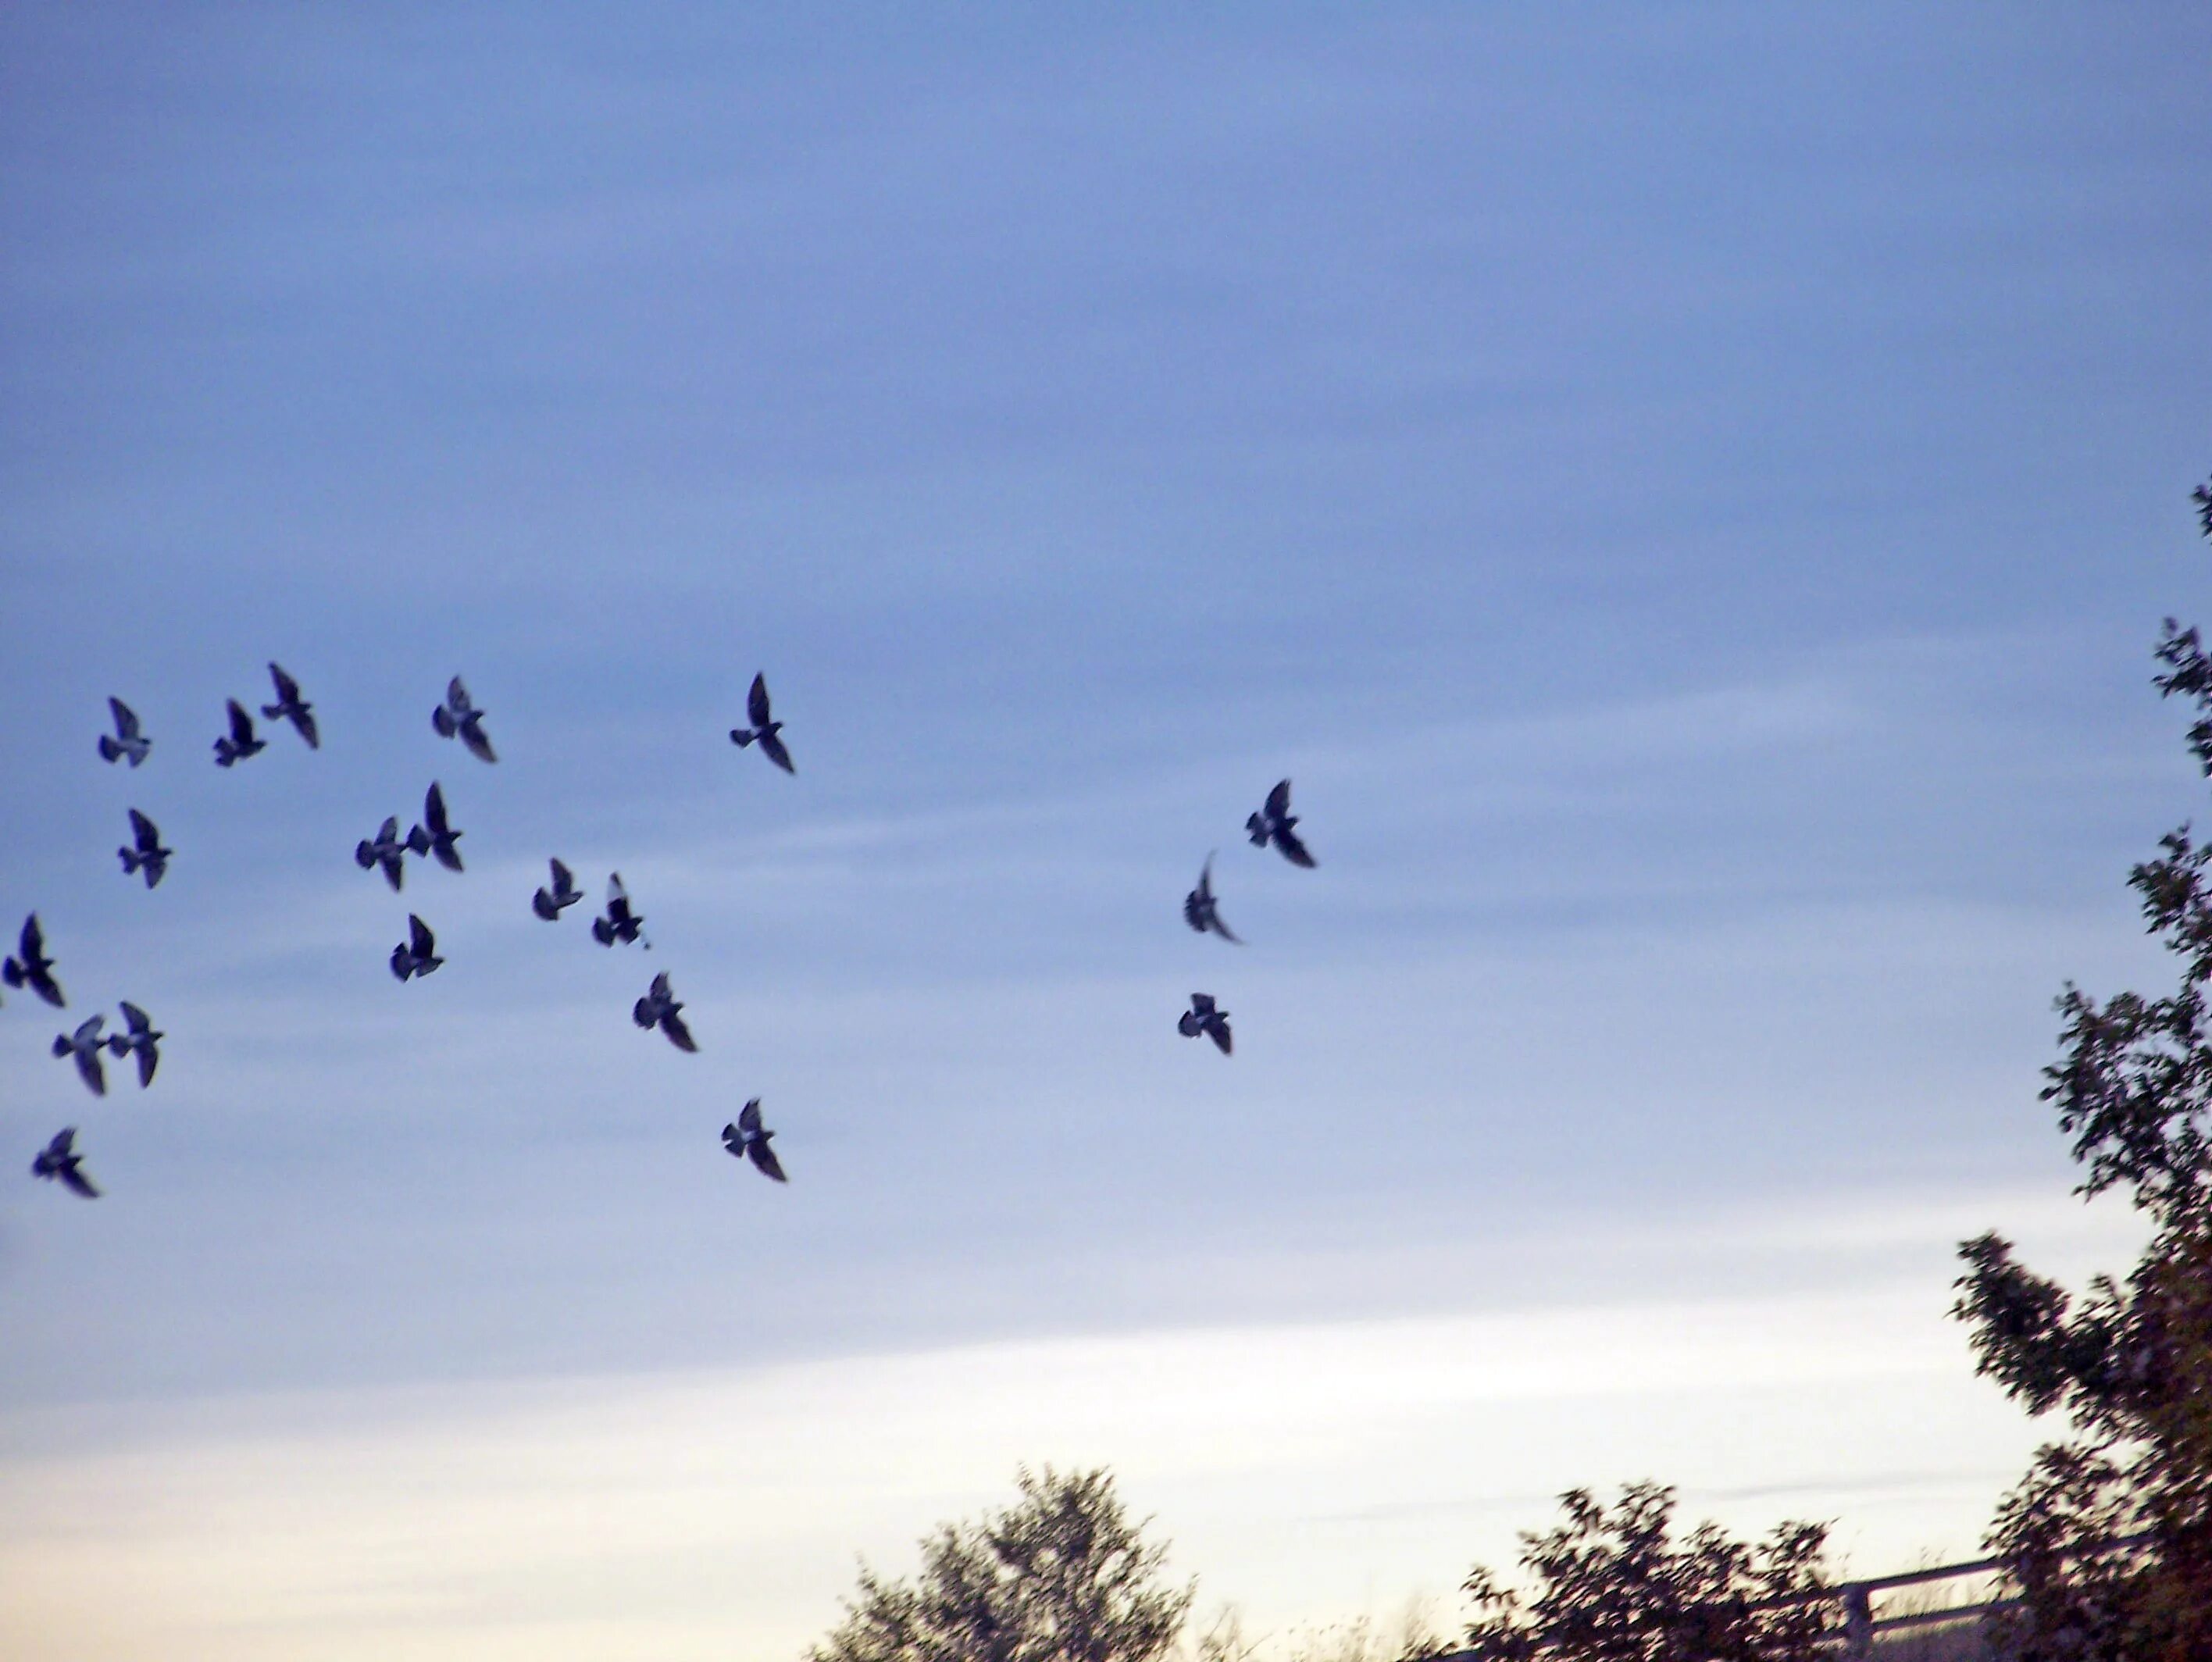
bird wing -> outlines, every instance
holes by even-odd
[[[319,749],[319,739],[318,724],[310,708],[303,704],[296,707],[291,718],[296,729],[312,749]]]
[[[142,812],[134,808],[128,810],[132,828],[137,851],[142,854],[150,854],[159,848],[159,834],[157,827]]]
[[[128,1000],[120,1002],[120,1008],[131,1033],[135,1035],[151,1032],[151,1021],[143,1010]]]
[[[1235,935],[1215,912],[1209,915],[1208,925],[1212,931],[1232,943],[1243,944],[1242,938]]]
[[[1232,1053],[1232,1040],[1230,1028],[1226,1021],[1218,1016],[1206,1025],[1206,1029],[1223,1054],[1227,1055]]]
[[[673,999],[672,989],[669,972],[657,973],[651,984],[649,996],[656,1000],[665,1002]]]
[[[1200,992],[1192,994],[1192,1005],[1194,1012],[1201,1016],[1212,1014],[1216,1010],[1217,1003],[1213,996]]]
[[[769,696],[763,673],[757,673],[750,688],[747,701],[748,717],[753,726],[758,728],[766,725],[771,719]]]
[[[617,871],[610,875],[607,885],[607,900],[611,913],[615,906],[619,903],[626,904],[628,897],[626,889]]]
[[[1214,852],[1211,850],[1202,866],[1201,874],[1195,893],[1204,900],[1210,900],[1213,898],[1210,880],[1212,865],[1214,857]]]
[[[447,808],[440,783],[434,781],[425,796],[424,823],[434,837],[441,839],[448,834],[450,828]]]
[[[1293,864],[1303,868],[1314,869],[1317,863],[1297,835],[1286,827],[1278,826],[1273,831],[1273,839],[1284,856]]]
[[[50,1158],[66,1161],[72,1153],[76,1128],[70,1126],[60,1131],[51,1139],[46,1152]]]
[[[134,1046],[139,1082],[142,1089],[149,1087],[158,1066],[159,1051],[155,1040],[156,1036],[149,1033]]]
[[[788,773],[795,774],[795,767],[787,748],[777,733],[763,731],[757,735],[760,747],[772,762]]]
[[[98,1047],[94,1046],[77,1048],[75,1052],[77,1069],[85,1083],[95,1095],[104,1095],[106,1092],[104,1066]]]
[[[21,961],[27,969],[43,959],[43,935],[37,916],[35,912],[27,917],[19,934],[19,951]]]
[[[251,716],[234,698],[228,701],[230,736],[234,743],[241,746],[252,745],[255,737]]]
[[[84,1198],[99,1198],[101,1192],[83,1175],[77,1163],[72,1160],[60,1166],[57,1173],[59,1180],[73,1192]]]
[[[471,711],[470,717],[459,724],[459,733],[465,747],[480,760],[488,763],[497,763],[497,755],[481,723],[481,717]]]
[[[299,688],[295,680],[273,661],[268,664],[280,706],[289,707],[299,703]]]
[[[761,1098],[749,1099],[740,1111],[737,1122],[738,1130],[748,1133],[758,1132],[762,1127]]]
[[[1286,777],[1272,788],[1266,800],[1264,810],[1269,820],[1279,819],[1288,812],[1291,782]]]
[[[1203,896],[1200,891],[1194,890],[1187,895],[1182,907],[1182,914],[1188,925],[1194,931],[1203,931],[1207,926],[1203,904]]]
[[[428,957],[434,953],[434,936],[429,928],[417,914],[410,913],[410,952],[416,957]]]
[[[446,707],[448,715],[457,719],[471,713],[473,709],[472,701],[462,678],[457,675],[450,679],[446,696]]]
[[[787,1178],[775,1154],[764,1138],[755,1138],[748,1142],[746,1152],[755,1167],[769,1177],[778,1182],[787,1182]]]
[[[137,739],[140,735],[140,722],[134,712],[118,699],[110,696],[108,700],[118,737],[126,741]]]
[[[698,1046],[678,1010],[672,1009],[661,1014],[659,1022],[660,1028],[678,1048],[687,1052],[696,1052]]]
[[[554,858],[550,860],[553,895],[565,896],[576,893],[572,871],[559,858]]]

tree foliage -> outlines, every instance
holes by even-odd
[[[912,1581],[888,1581],[863,1564],[856,1593],[846,1601],[846,1619],[810,1653],[811,1662],[1152,1662],[1176,1642],[1195,1591],[1168,1586],[1160,1579],[1167,1547],[1144,1544],[1103,1469],[1061,1474],[1048,1467],[1018,1471],[1020,1501],[980,1520],[944,1525],[923,1541],[921,1573]]]
[[[2148,927],[2178,959],[2178,985],[2160,996],[2122,992],[2100,1004],[2069,984],[2059,999],[2061,1058],[2046,1069],[2044,1091],[2084,1174],[2077,1193],[2125,1192],[2152,1224],[2152,1240],[2124,1282],[2096,1277],[2080,1297],[2017,1262],[2012,1244],[1993,1233],[1964,1243],[1955,1315],[1971,1325],[1978,1368],[2036,1416],[2059,1410],[2072,1425],[2072,1440],[2044,1447],[2022,1483],[2003,1501],[1989,1537],[2022,1602],[1999,1636],[2008,1653],[2029,1662],[2170,1662],[2212,1655],[2212,1031],[2208,1031],[2207,986],[2212,984],[2212,845],[2199,844],[2185,824],[2130,874]],[[2157,652],[2160,691],[2196,706],[2188,742],[2203,772],[2212,777],[2212,664],[2198,631],[2168,619]],[[2212,538],[2212,486],[2193,493],[2206,536]]]
[[[1629,1483],[1611,1509],[1580,1489],[1561,1496],[1565,1520],[1547,1532],[1522,1532],[1521,1563],[1536,1587],[1525,1596],[1507,1587],[1486,1568],[1477,1566],[1462,1586],[1475,1609],[1467,1643],[1487,1662],[1523,1662],[1540,1657],[1556,1662],[1811,1662],[1821,1634],[1831,1630],[1821,1601],[1794,1601],[1790,1596],[1824,1589],[1825,1525],[1784,1523],[1757,1545],[1732,1539],[1713,1522],[1701,1524],[1678,1544],[1671,1537],[1674,1490],[1652,1483]]]

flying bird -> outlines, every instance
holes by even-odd
[[[722,1139],[726,1150],[734,1157],[748,1158],[761,1173],[781,1184],[788,1180],[769,1142],[776,1133],[763,1127],[759,1098],[746,1101],[737,1120],[723,1127]]]
[[[17,953],[0,963],[0,980],[15,988],[27,986],[51,1005],[64,1008],[66,1001],[60,986],[52,975],[53,961],[45,955],[43,937],[35,912],[27,917],[20,933]]]
[[[432,855],[447,869],[458,872],[464,869],[456,845],[463,833],[451,827],[440,783],[434,782],[426,794],[423,821],[409,830],[406,846],[418,856]]]
[[[756,674],[749,692],[746,707],[751,727],[730,730],[730,738],[742,749],[757,742],[769,759],[787,773],[795,773],[794,765],[780,736],[783,723],[771,719],[769,695],[765,684],[764,674]]]
[[[134,808],[128,810],[136,846],[121,846],[118,851],[125,876],[143,871],[146,887],[150,889],[160,883],[173,851],[161,845],[158,827],[144,814]]]
[[[235,699],[228,701],[229,731],[226,736],[219,737],[214,744],[217,766],[226,768],[233,767],[238,761],[252,756],[266,748],[266,741],[256,737],[251,716]]]
[[[593,919],[591,929],[594,938],[602,945],[611,947],[618,940],[625,943],[638,943],[651,949],[649,942],[644,941],[641,934],[642,915],[635,912],[618,872],[609,876],[605,915]]]
[[[390,816],[385,821],[374,838],[358,841],[354,855],[357,864],[365,870],[380,867],[390,887],[396,893],[402,889],[404,880],[404,857],[411,845],[399,836],[398,816]]]
[[[118,699],[111,696],[108,700],[116,731],[114,736],[100,735],[98,740],[99,754],[110,763],[127,755],[131,767],[136,768],[143,762],[150,749],[150,740],[143,735],[139,720],[134,711]]]
[[[269,720],[289,719],[312,749],[319,748],[319,731],[311,705],[301,697],[299,685],[294,678],[272,661],[268,664],[276,695],[276,703],[261,706],[262,715]]]
[[[58,1180],[79,1196],[88,1198],[98,1198],[101,1192],[82,1173],[82,1157],[74,1151],[75,1126],[60,1131],[35,1157],[31,1171],[36,1178]]]
[[[664,971],[655,976],[647,994],[635,1002],[632,1016],[637,1027],[648,1030],[657,1026],[678,1049],[695,1053],[698,1048],[686,1024],[681,1020],[682,1002],[674,998],[668,973]]]
[[[1185,1037],[1196,1037],[1202,1034],[1209,1036],[1224,1056],[1232,1052],[1232,1038],[1227,1018],[1230,1012],[1218,1008],[1213,996],[1201,992],[1193,994],[1191,1009],[1179,1016],[1178,1029]]]
[[[394,947],[390,960],[392,973],[404,983],[411,977],[426,975],[433,972],[446,961],[435,953],[435,942],[434,933],[417,915],[410,913],[409,919],[410,937]]]
[[[551,885],[539,887],[532,895],[532,909],[538,917],[549,921],[557,920],[562,912],[582,899],[581,890],[576,887],[571,870],[558,858],[550,859]]]
[[[1288,812],[1291,781],[1285,778],[1270,791],[1262,810],[1249,816],[1245,826],[1253,846],[1264,847],[1272,841],[1282,854],[1294,864],[1310,869],[1317,864],[1295,832],[1298,819]]]
[[[149,1019],[143,1010],[128,1001],[123,1001],[119,1007],[129,1028],[128,1034],[112,1034],[105,1040],[108,1052],[118,1058],[135,1054],[139,1081],[142,1089],[150,1084],[159,1062],[158,1043],[166,1034],[153,1028]]]
[[[106,1095],[106,1078],[100,1052],[104,1040],[100,1031],[106,1019],[103,1015],[95,1014],[80,1024],[71,1034],[58,1034],[52,1042],[52,1054],[58,1058],[74,1057],[78,1073],[94,1095]]]
[[[491,743],[482,725],[483,713],[475,707],[460,676],[451,678],[444,701],[433,713],[433,723],[437,733],[445,737],[459,737],[471,753],[489,764],[498,761]]]
[[[1183,903],[1183,917],[1191,929],[1200,933],[1210,931],[1233,943],[1243,943],[1219,917],[1215,897],[1211,889],[1210,874],[1213,855],[1210,852],[1204,864],[1197,887],[1188,895]]]

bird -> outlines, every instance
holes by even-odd
[[[266,741],[256,737],[251,716],[235,699],[228,701],[229,730],[228,734],[218,737],[214,743],[217,766],[226,768],[233,767],[237,761],[250,757],[266,748]]]
[[[461,677],[456,675],[450,680],[444,701],[433,713],[434,728],[442,737],[459,737],[471,753],[489,764],[498,761],[491,743],[482,725],[483,713],[477,709]]]
[[[1185,1037],[1209,1036],[1224,1056],[1232,1052],[1232,1038],[1227,1018],[1230,1012],[1218,1008],[1213,996],[1200,992],[1193,994],[1191,1009],[1179,1016],[1178,1029]]]
[[[1189,927],[1198,932],[1214,932],[1232,943],[1243,943],[1218,916],[1216,900],[1210,885],[1210,873],[1213,854],[1210,852],[1202,869],[1198,886],[1188,895],[1183,903],[1183,916]]]
[[[160,883],[173,851],[161,845],[159,829],[149,817],[135,808],[128,810],[135,846],[120,846],[118,851],[125,876],[143,871],[146,887],[150,889]]]
[[[391,955],[390,967],[394,976],[404,982],[414,976],[428,975],[441,966],[445,960],[435,954],[435,942],[434,933],[417,915],[410,913],[409,919],[410,938],[395,946]]]
[[[593,937],[602,945],[611,947],[618,940],[625,943],[638,943],[651,950],[650,942],[644,941],[641,932],[642,915],[635,912],[618,872],[609,876],[605,916],[595,919],[591,925]]]
[[[138,718],[130,707],[111,695],[108,701],[116,730],[115,736],[101,735],[98,740],[98,750],[102,758],[111,763],[127,755],[131,767],[136,768],[143,762],[150,749],[150,740],[143,735]]]
[[[391,889],[399,893],[404,884],[404,858],[410,844],[398,834],[398,816],[390,816],[383,823],[374,838],[358,841],[354,855],[357,864],[365,870],[380,866]]]
[[[784,724],[771,719],[769,696],[763,673],[757,673],[748,694],[747,711],[751,727],[733,729],[730,732],[731,740],[742,749],[757,742],[770,761],[788,773],[795,773],[795,767],[779,734]]]
[[[746,1101],[736,1121],[723,1127],[722,1139],[726,1150],[734,1157],[748,1158],[761,1173],[781,1184],[788,1180],[769,1142],[776,1133],[763,1127],[759,1098]]]
[[[441,786],[434,780],[426,794],[423,821],[410,829],[406,846],[418,856],[432,855],[447,869],[458,872],[464,869],[456,845],[463,833],[451,827]]]
[[[66,1001],[61,987],[52,974],[54,961],[45,955],[43,937],[36,913],[28,915],[19,935],[18,952],[0,963],[0,979],[11,987],[29,987],[48,1004],[58,1008],[65,1006]]]
[[[684,1004],[674,998],[667,971],[656,974],[647,994],[635,1002],[632,1016],[637,1027],[648,1030],[657,1026],[678,1049],[695,1053],[698,1048],[686,1024],[680,1018]]]
[[[1248,817],[1246,827],[1252,845],[1263,847],[1272,841],[1287,859],[1296,865],[1310,869],[1317,864],[1293,830],[1299,820],[1288,813],[1291,781],[1285,778],[1271,790],[1261,810]]]
[[[166,1034],[153,1028],[150,1020],[143,1010],[128,1001],[123,1001],[119,1007],[129,1030],[127,1034],[112,1034],[105,1040],[108,1052],[118,1058],[135,1053],[139,1080],[142,1089],[149,1085],[159,1062],[158,1043]]]
[[[534,893],[532,904],[537,917],[550,921],[557,920],[562,912],[581,900],[581,891],[576,887],[571,870],[556,858],[550,859],[551,886],[540,886]]]
[[[74,1151],[75,1126],[60,1131],[35,1157],[31,1171],[36,1178],[58,1180],[73,1192],[84,1198],[98,1198],[101,1192],[82,1172],[82,1157]]]
[[[289,719],[312,749],[319,748],[319,731],[311,705],[301,697],[299,686],[295,679],[273,661],[268,664],[278,701],[260,707],[263,716],[269,720]]]
[[[87,1086],[97,1095],[106,1095],[105,1071],[100,1057],[103,1040],[100,1031],[106,1016],[97,1013],[78,1025],[73,1034],[58,1034],[52,1042],[52,1054],[58,1058],[74,1056],[77,1070]]]

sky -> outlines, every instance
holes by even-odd
[[[2212,20],[2199,5],[1205,8],[124,5],[0,11],[0,925],[39,912],[70,1006],[0,1005],[0,1149],[77,1125],[98,1203],[22,1177],[0,1184],[0,1644],[21,1657],[794,1657],[835,1621],[858,1554],[898,1574],[933,1525],[1006,1501],[1017,1464],[1108,1465],[1199,1591],[1277,1642],[1425,1597],[1444,1626],[1471,1564],[1504,1566],[1564,1489],[1655,1477],[1741,1533],[1817,1517],[1858,1574],[1963,1556],[2044,1435],[1981,1380],[1949,1307],[1958,1240],[1995,1227],[2054,1272],[2124,1269],[2138,1231],[2120,1202],[2083,1207],[2039,1088],[2058,990],[2158,984],[2124,876],[2203,790],[2148,678],[2160,617],[2203,615],[2205,564],[2186,494],[2212,465]],[[157,1079],[93,1098],[48,1048],[54,1028],[128,998],[168,1034]],[[397,896],[349,852],[437,779],[463,832],[464,874],[414,864]],[[214,767],[225,699],[263,701],[271,658],[301,679],[325,737]],[[654,946],[606,950],[527,907],[555,854],[597,895],[619,869]],[[1243,817],[1289,775],[1316,870],[1243,843]],[[757,1095],[792,1182],[776,1188],[722,1153],[719,1127]],[[797,774],[728,743],[754,672],[768,676]],[[456,672],[486,711],[496,766],[436,737],[428,714]],[[701,1048],[685,1056],[627,1019],[654,970],[670,972]],[[155,747],[135,773],[95,755],[111,694],[137,708]],[[156,891],[117,870],[131,806],[178,852]],[[1208,852],[1237,946],[1187,931],[1177,911]],[[444,967],[402,986],[386,966],[413,909],[437,930]],[[1231,1011],[1234,1057],[1176,1033],[1194,989]]]

